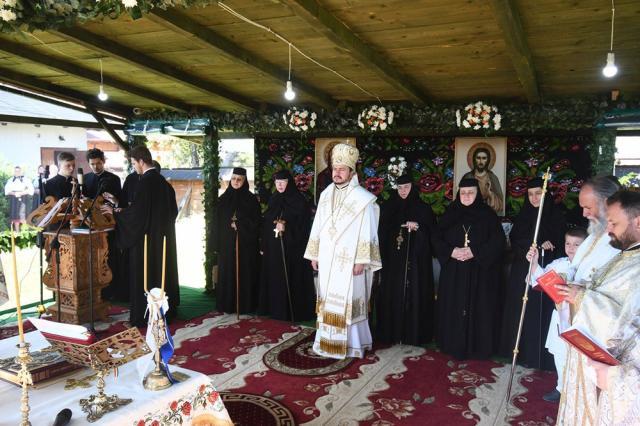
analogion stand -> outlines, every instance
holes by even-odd
[[[44,284],[55,294],[56,300],[60,300],[61,310],[60,321],[66,323],[81,324],[90,322],[89,271],[93,271],[93,316],[95,320],[106,319],[109,306],[101,297],[101,292],[103,288],[109,285],[112,279],[112,273],[107,263],[108,255],[107,230],[92,230],[91,236],[87,233],[70,232],[67,228],[59,234],[60,249],[60,291],[59,295],[56,283],[58,270],[55,253],[51,255],[48,267],[43,279]],[[52,239],[55,237],[55,232],[45,232],[45,249],[48,253]],[[57,319],[58,303],[56,302],[46,310],[53,315],[53,319]],[[89,267],[89,251],[92,245],[92,268]]]

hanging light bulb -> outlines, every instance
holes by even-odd
[[[103,74],[102,61],[101,59],[99,60],[100,64],[100,81],[99,92],[97,96],[99,100],[104,102],[104,101],[108,100],[109,96],[108,95],[104,90],[103,79]]]
[[[104,101],[108,100],[109,96],[108,95],[104,90],[104,88],[102,84],[100,86],[99,92],[97,96],[99,100]]]
[[[606,65],[605,66],[602,70],[603,75],[608,78],[612,78],[613,77],[617,74],[618,70],[617,66],[615,64],[615,56],[613,52],[609,52],[607,55]]]
[[[615,9],[614,0],[612,0],[612,7],[611,30],[610,45],[610,49],[607,55],[606,64],[602,71],[603,75],[608,78],[612,78],[617,74],[618,70],[617,66],[615,64],[615,56],[613,50],[614,25],[615,19]]]
[[[296,95],[295,91],[293,89],[291,79],[291,44],[290,42],[288,46],[289,48],[289,58],[288,79],[286,83],[286,90],[284,93],[285,100],[292,101],[295,99]]]
[[[294,90],[293,91],[292,83],[289,79],[286,83],[286,91],[284,92],[284,96],[286,100],[291,101],[295,100],[296,94]]]

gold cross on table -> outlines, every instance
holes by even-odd
[[[337,260],[339,264],[340,270],[340,271],[344,271],[344,266],[353,262],[352,258],[350,257],[348,252],[346,248],[344,247],[343,247],[341,252],[337,256]]]

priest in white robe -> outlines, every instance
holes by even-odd
[[[317,317],[317,329],[313,350],[322,356],[340,359],[347,357],[363,357],[366,350],[371,349],[372,341],[368,318],[373,272],[381,268],[381,264],[377,232],[379,217],[379,209],[375,196],[360,186],[355,171],[359,153],[356,147],[346,144],[337,144],[332,151],[332,183],[321,193],[309,240],[304,257],[311,260],[313,268],[318,271],[318,280],[316,309]]]
[[[606,177],[595,177],[586,182],[582,187],[579,196],[579,203],[583,210],[583,216],[589,220],[589,236],[580,246],[571,262],[570,271],[567,275],[567,280],[579,283],[585,283],[590,280],[594,272],[620,252],[609,244],[610,238],[606,231],[606,199],[620,189],[619,185]],[[564,375],[564,370],[567,354],[567,343],[559,336],[570,323],[570,308],[568,302],[561,302],[553,312],[545,346],[553,356],[558,378],[556,390],[545,395],[544,399],[551,402],[558,402],[562,391]]]
[[[585,287],[571,286],[559,290],[575,308],[575,315],[572,321],[572,326],[585,330],[621,361],[621,366],[609,367],[590,360],[573,347],[569,348],[564,375],[564,385],[557,421],[557,425],[592,425],[637,424],[638,418],[631,422],[627,422],[633,410],[637,409],[640,386],[638,371],[637,346],[640,342],[640,336],[637,332],[637,313],[640,297],[640,285],[637,278],[640,274],[640,194],[621,190],[607,199],[608,232],[612,246],[622,251],[594,273]],[[635,324],[636,332],[631,334]]]

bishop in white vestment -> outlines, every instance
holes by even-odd
[[[373,272],[381,268],[381,264],[377,231],[380,211],[375,196],[360,186],[355,170],[359,152],[353,145],[339,144],[332,149],[333,182],[320,195],[317,211],[304,257],[312,261],[313,268],[318,270],[318,281],[316,311],[317,315],[317,329],[313,350],[322,356],[341,359],[348,357],[363,357],[365,351],[371,348],[372,338],[368,322],[369,303]]]

